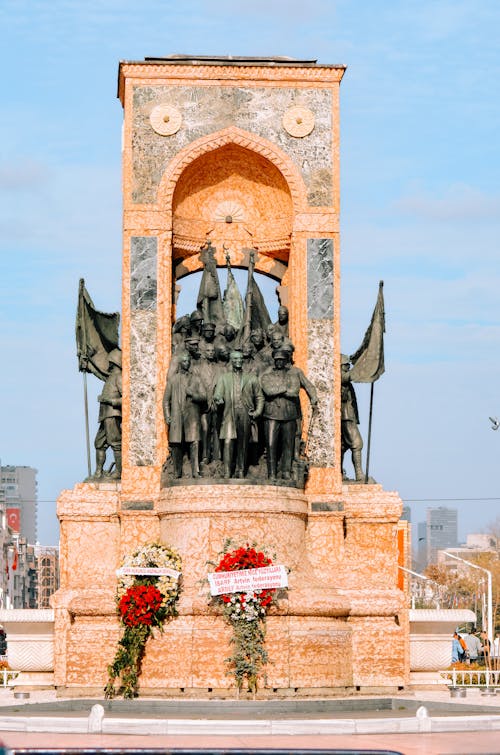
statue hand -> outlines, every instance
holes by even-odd
[[[254,410],[250,410],[248,413],[249,417],[253,419],[256,417],[256,411]]]

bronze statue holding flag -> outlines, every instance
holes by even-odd
[[[80,279],[76,320],[76,340],[79,371],[83,373],[88,477],[92,477],[91,472],[88,407],[86,375],[90,372],[106,383],[100,396],[99,429],[95,439],[96,457],[96,479],[103,476],[107,448],[111,447],[114,452],[114,470],[112,474],[116,478],[121,477],[121,353],[118,347],[120,314],[99,312],[95,307],[85,287],[84,279]]]
[[[356,481],[368,483],[369,477],[369,468],[373,406],[373,392],[374,382],[385,372],[384,353],[385,314],[383,291],[383,281],[380,281],[377,301],[372,316],[370,324],[366,332],[361,345],[355,353],[349,357],[342,355],[341,364],[341,397],[342,401],[341,418],[342,431],[341,448],[341,462],[344,479],[343,459],[346,451],[351,450]],[[362,438],[358,428],[359,418],[356,397],[352,383],[371,383],[367,453],[366,474],[362,469],[361,452],[363,445]],[[352,368],[348,365],[352,362]]]

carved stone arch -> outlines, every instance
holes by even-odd
[[[296,213],[305,210],[307,206],[307,191],[302,177],[298,169],[291,159],[285,152],[268,140],[239,128],[232,126],[217,132],[213,133],[194,141],[181,150],[170,163],[161,180],[158,190],[158,207],[170,210],[172,206],[173,197],[177,182],[183,171],[198,158],[207,153],[229,144],[234,144],[255,152],[270,161],[282,174],[288,185]]]

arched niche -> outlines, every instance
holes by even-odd
[[[288,183],[278,168],[264,156],[235,143],[230,143],[203,154],[188,165],[178,178],[172,200],[173,224],[173,279],[177,280],[201,268],[199,251],[208,238],[216,249],[217,266],[225,266],[228,252],[232,267],[248,267],[249,248],[257,249],[255,269],[272,277],[281,283],[287,269],[293,223],[293,203]]]

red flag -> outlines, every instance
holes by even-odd
[[[15,571],[17,570],[18,562],[18,551],[16,546],[14,544],[14,557],[12,565],[12,570]]]
[[[7,508],[6,512],[7,514],[7,524],[14,532],[19,533],[20,531],[20,509],[16,508]]]

